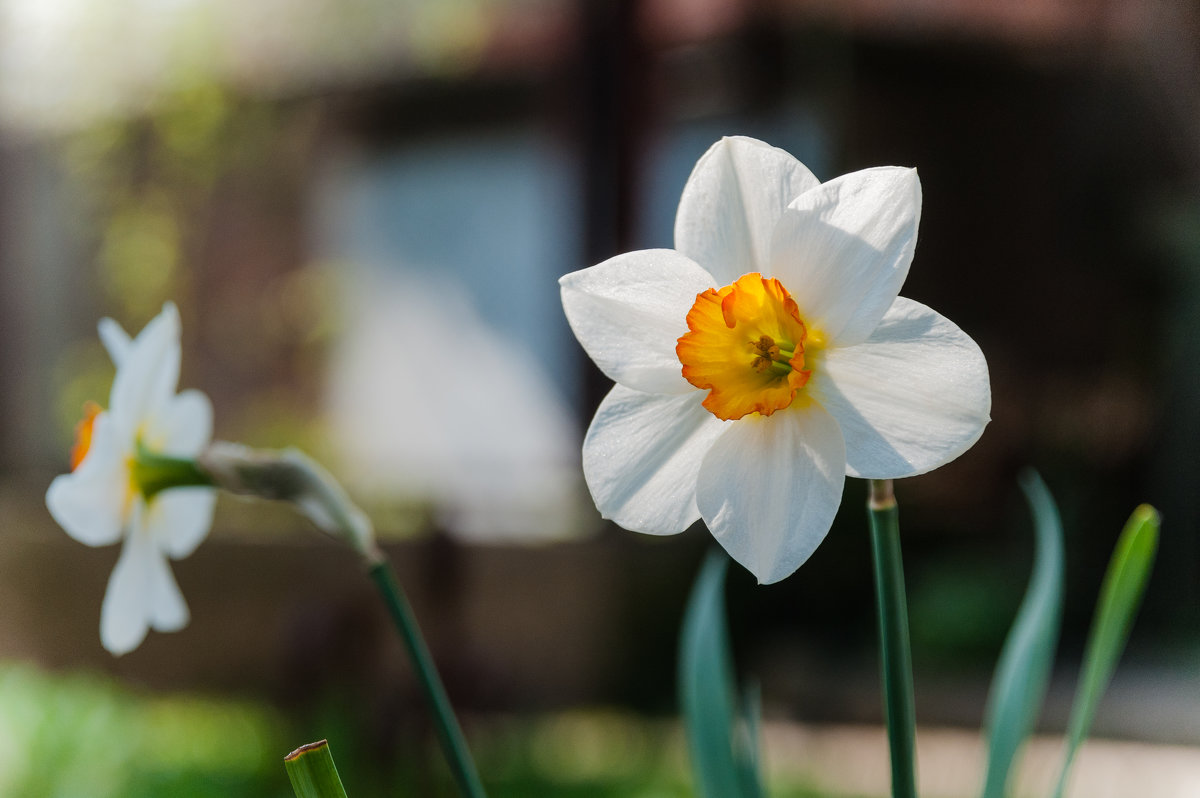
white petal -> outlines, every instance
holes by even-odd
[[[810,190],[793,201],[777,227],[771,254],[774,272],[797,301],[805,321],[824,333],[826,339],[841,345],[859,343],[869,336],[900,291],[913,257],[921,209],[921,188],[915,169],[884,167],[850,173]]]
[[[847,474],[867,478],[898,478],[923,473],[953,460],[975,443],[989,420],[991,399],[987,363],[975,342],[950,321],[920,303],[902,297],[897,299],[875,332],[862,345],[828,350],[815,370],[808,389],[837,419],[847,443]]]
[[[192,388],[171,397],[162,410],[147,420],[143,433],[145,441],[154,451],[175,457],[190,458],[200,453],[209,444],[212,435],[213,413],[211,402],[205,394]]]
[[[768,417],[752,415],[734,422],[711,447],[700,468],[697,491],[699,509],[711,531],[728,553],[755,575],[760,583],[769,584],[787,577],[803,564],[826,536],[839,506],[844,485],[845,449],[836,421],[814,401],[802,407],[793,406]]]
[[[704,454],[726,425],[701,406],[705,393],[700,391],[670,396],[641,393],[618,385],[604,398],[588,431],[583,446],[583,469],[588,486],[601,515],[632,531],[662,535],[679,533],[700,518],[695,499],[697,474]]]
[[[115,443],[111,421],[107,413],[100,413],[94,421],[91,445],[86,456],[74,472],[56,477],[48,488],[46,496],[47,507],[53,518],[73,538],[87,545],[98,546],[114,543],[119,539],[125,524],[126,503],[129,497],[130,477],[126,463],[127,453]]]
[[[682,366],[675,352],[678,338],[688,331],[686,317],[698,294],[716,285],[711,275],[692,261],[672,250],[643,250],[620,255],[592,267],[565,275],[560,280],[563,305],[568,321],[582,346],[605,374],[615,381],[641,391],[653,393],[679,393],[695,390],[682,378]]]
[[[114,365],[119,367],[126,357],[132,342],[129,336],[118,322],[110,318],[102,318],[98,325],[99,336]]]
[[[186,626],[190,620],[190,614],[186,603],[166,558],[161,552],[155,552],[151,560],[150,581],[149,623],[153,629],[162,632],[171,632],[178,631]]]
[[[153,319],[131,343],[116,373],[110,396],[109,410],[116,423],[119,435],[132,438],[143,420],[165,407],[174,393],[178,380],[180,365],[180,328],[178,312],[173,304],[167,303],[161,313]]]
[[[164,555],[140,526],[139,512],[135,512],[131,531],[110,580],[101,609],[101,641],[105,648],[115,655],[127,653],[140,645],[150,627],[163,631],[175,631],[185,626],[189,618],[187,608]]]
[[[207,535],[212,525],[217,493],[215,489],[202,487],[181,487],[167,489],[155,495],[147,507],[146,516],[147,533],[170,558],[179,559],[189,556]]]
[[[101,609],[100,633],[102,645],[111,653],[119,656],[135,649],[145,637],[149,627],[145,607],[145,600],[149,557],[155,556],[153,550],[145,540],[138,541],[132,535],[126,542],[116,566],[110,578]]]
[[[758,271],[770,277],[770,247],[773,229],[790,202],[820,183],[805,166],[785,151],[747,137],[728,137],[714,144],[698,161],[683,191],[678,209],[674,233],[676,249],[706,268],[722,286],[731,283],[745,273]]]

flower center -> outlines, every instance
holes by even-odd
[[[96,403],[90,400],[84,403],[84,416],[77,424],[75,428],[75,440],[70,451],[70,471],[75,471],[83,461],[91,447],[93,430],[96,417],[102,412],[102,408]]]
[[[813,344],[795,301],[778,280],[764,278],[758,273],[749,273],[719,290],[710,289],[698,295],[687,317],[689,332],[679,338],[676,352],[682,364],[682,374],[694,387],[711,391],[702,404],[717,417],[726,420],[738,419],[750,413],[767,415],[789,406],[811,376],[811,369],[805,370],[805,343]]]

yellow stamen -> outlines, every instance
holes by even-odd
[[[758,273],[749,273],[719,290],[711,289],[698,295],[687,317],[689,332],[679,338],[676,351],[683,367],[682,374],[693,386],[711,392],[702,404],[717,417],[727,420],[738,419],[750,413],[768,415],[789,405],[811,376],[811,370],[805,370],[805,343],[809,336],[796,302],[778,280],[764,278]]]
[[[82,462],[90,449],[94,424],[96,418],[102,410],[98,404],[90,400],[84,403],[84,416],[77,424],[75,428],[75,440],[70,452],[70,470],[75,471]]]

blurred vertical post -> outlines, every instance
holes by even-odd
[[[638,209],[640,152],[649,124],[647,94],[648,55],[638,28],[638,0],[578,0],[578,59],[569,73],[574,84],[562,88],[575,137],[583,186],[582,226],[584,246],[583,261],[578,267],[598,263],[622,251],[633,249],[633,236]],[[580,358],[587,371],[583,374],[585,405],[593,408],[608,389],[608,383],[588,358]]]

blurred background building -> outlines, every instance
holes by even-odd
[[[581,433],[608,385],[575,344],[560,311],[556,277],[632,248],[670,246],[675,205],[694,160],[722,134],[751,134],[794,153],[822,179],[880,163],[917,166],[926,198],[915,265],[903,294],[937,307],[981,343],[993,375],[994,419],[980,444],[951,466],[900,484],[921,720],[977,724],[989,670],[1028,576],[1033,540],[1013,477],[1022,466],[1038,467],[1061,503],[1068,537],[1068,602],[1062,654],[1069,686],[1105,564],[1125,516],[1141,500],[1161,508],[1165,530],[1150,593],[1100,732],[1200,745],[1200,493],[1195,486],[1200,436],[1200,11],[1176,0],[843,0],[288,0],[0,0],[0,658],[58,670],[91,667],[151,687],[254,692],[283,702],[297,683],[337,690],[407,679],[355,566],[279,510],[222,500],[211,541],[175,568],[195,619],[183,634],[151,637],[137,653],[115,662],[97,644],[98,605],[116,550],[86,550],[66,538],[43,510],[44,487],[61,470],[83,400],[105,397],[112,371],[93,331],[104,314],[136,331],[170,298],[183,311],[184,386],[204,389],[215,401],[218,436],[259,446],[298,444],[328,464],[368,507],[391,545],[456,695],[467,708],[511,710],[601,703],[670,714],[674,641],[687,586],[710,537],[700,529],[663,541],[603,526],[578,473]],[[827,541],[796,576],[767,589],[738,573],[731,582],[731,617],[743,666],[761,678],[768,716],[824,721],[877,721],[870,577],[858,484]],[[1062,701],[1051,704],[1048,727],[1063,724]]]

